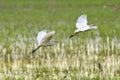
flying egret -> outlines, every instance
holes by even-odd
[[[84,14],[82,15],[77,19],[76,26],[77,29],[75,30],[74,34],[70,35],[70,38],[77,34],[77,33],[90,30],[93,29],[97,29],[97,26],[92,25],[88,25],[87,22],[87,15]]]
[[[41,31],[40,31],[37,36],[37,40],[38,44],[37,49],[36,47],[33,51],[32,49],[32,53],[33,53],[38,49],[43,46],[51,46],[57,43],[57,41],[51,40],[51,39],[55,33],[55,31],[52,31],[47,33],[47,31],[45,30]]]

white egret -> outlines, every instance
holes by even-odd
[[[52,31],[47,33],[47,31],[46,30],[42,30],[44,31],[40,31],[38,34],[37,39],[38,44],[37,49],[36,47],[33,51],[32,49],[32,53],[33,53],[38,49],[43,46],[51,46],[57,43],[57,41],[51,40],[51,39],[55,33],[55,31]]]
[[[77,19],[76,26],[77,29],[75,30],[74,34],[70,35],[70,38],[77,34],[77,33],[90,30],[93,29],[97,29],[97,26],[92,25],[88,25],[87,22],[87,15],[84,14],[82,15]]]

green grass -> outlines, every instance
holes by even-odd
[[[120,59],[119,61],[120,56],[119,51],[120,53],[120,33],[119,35],[120,29],[120,6],[118,0],[95,0],[93,1],[89,0],[83,1],[85,0],[67,0],[69,1],[63,0],[46,0],[48,1],[42,0],[13,0],[15,1],[9,0],[1,0],[0,3],[0,79],[5,80],[62,80],[103,80],[120,80]],[[49,47],[43,47],[38,50],[33,56],[29,53],[35,48],[36,44],[36,39],[37,33],[43,29],[47,29],[49,31],[54,30],[57,32],[53,38],[59,41],[57,45]],[[69,35],[73,33],[75,29],[75,23],[77,18],[83,14],[88,14],[88,24],[94,24],[98,26],[99,29],[86,32],[82,32],[71,39],[69,39]],[[102,67],[103,71],[100,71],[100,67],[99,69],[98,64],[99,62]]]

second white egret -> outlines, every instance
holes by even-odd
[[[84,14],[82,15],[77,19],[76,26],[77,29],[75,30],[74,34],[70,35],[70,38],[77,34],[77,33],[90,30],[93,29],[97,29],[97,26],[92,25],[88,25],[87,22],[87,15]]]

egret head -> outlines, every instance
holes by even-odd
[[[43,45],[41,46],[52,46],[57,44],[58,42],[59,41],[51,40],[49,42],[41,44]]]
[[[89,25],[91,29],[97,29],[97,26],[96,26],[92,24],[93,25]]]
[[[55,45],[59,42],[55,40],[51,40],[50,43],[50,45]]]
[[[93,29],[97,29],[97,26],[94,26]]]

